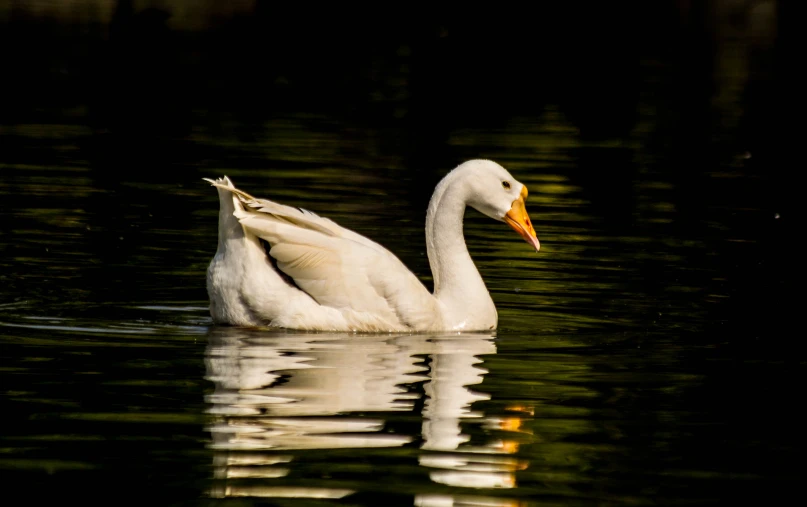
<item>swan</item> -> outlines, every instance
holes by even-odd
[[[538,252],[540,245],[525,207],[528,189],[499,164],[489,160],[469,160],[454,168],[438,183],[428,206],[425,229],[427,252],[434,283],[434,293],[430,293],[414,274],[392,253],[377,243],[307,210],[256,198],[236,188],[227,176],[215,180],[203,178],[217,188],[220,203],[217,251],[207,270],[207,289],[210,301],[210,312],[215,324],[251,327],[275,327],[313,331],[382,332],[453,331],[478,331],[495,329],[499,320],[495,305],[467,249],[463,234],[463,219],[466,205],[496,220],[505,222]]]

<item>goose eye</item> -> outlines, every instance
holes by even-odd
[[[502,184],[503,188],[509,190],[511,187],[510,183],[507,181],[502,181]]]

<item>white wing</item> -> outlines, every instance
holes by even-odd
[[[211,182],[217,186],[231,190],[243,205],[243,210],[236,209],[235,215],[246,230],[270,244],[269,254],[276,262],[278,270],[290,277],[296,285],[321,305],[337,309],[369,313],[386,320],[421,329],[439,325],[440,312],[436,301],[414,274],[410,272],[396,256],[378,244],[325,218],[308,211],[253,197],[225,184]]]

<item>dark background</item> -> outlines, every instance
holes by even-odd
[[[189,181],[189,169],[211,161],[227,162],[228,150],[192,140],[195,131],[213,137],[233,134],[244,147],[265,141],[264,122],[288,114],[328,115],[334,128],[375,128],[386,151],[400,157],[409,171],[427,178],[411,188],[425,204],[438,176],[461,161],[446,139],[455,128],[504,128],[513,117],[541,119],[547,108],[558,110],[577,130],[579,144],[569,176],[586,190],[600,215],[622,231],[632,226],[631,188],[639,178],[632,140],[653,156],[654,169],[666,173],[676,185],[675,205],[681,210],[675,226],[697,232],[703,210],[717,199],[761,209],[758,220],[737,224],[758,246],[725,258],[733,285],[729,320],[750,336],[784,324],[794,311],[795,299],[788,294],[796,248],[793,213],[800,163],[796,149],[799,118],[794,109],[800,78],[790,2],[734,1],[541,2],[536,4],[388,9],[376,6],[298,6],[262,1],[222,2],[99,0],[52,2],[14,0],[2,2],[1,47],[4,91],[0,109],[2,159],[7,164],[46,164],[53,151],[14,129],[25,124],[77,124],[87,127],[76,155],[87,161],[99,186],[114,189],[124,175],[169,184]],[[727,197],[708,175],[717,170],[736,180]],[[239,163],[262,168],[273,166],[270,157],[240,155]]]
[[[580,187],[598,220],[594,235],[608,237],[615,258],[636,252],[635,262],[623,262],[625,279],[645,291],[620,295],[601,289],[581,290],[593,305],[566,308],[569,314],[596,315],[635,304],[632,328],[613,318],[608,330],[652,329],[666,288],[701,284],[693,297],[707,296],[713,283],[721,304],[691,304],[700,314],[659,318],[656,348],[666,361],[645,363],[651,373],[675,360],[682,373],[708,371],[708,381],[683,397],[673,389],[636,397],[637,431],[654,425],[641,418],[655,405],[697,470],[712,462],[717,470],[752,469],[771,482],[727,481],[725,498],[745,499],[750,490],[766,500],[798,489],[799,466],[784,462],[803,446],[800,405],[803,370],[797,254],[803,228],[796,217],[802,163],[799,99],[803,92],[795,1],[669,0],[610,2],[561,1],[420,7],[289,4],[264,1],[0,0],[0,196],[0,254],[7,263],[0,276],[6,299],[23,305],[17,314],[79,317],[80,328],[104,321],[140,322],[144,311],[127,306],[137,299],[166,294],[171,303],[204,300],[203,271],[214,247],[213,194],[207,202],[182,189],[234,166],[243,173],[271,168],[327,169],[321,161],[303,156],[292,159],[260,147],[284,145],[279,129],[266,124],[285,117],[321,119],[308,128],[374,133],[375,158],[350,142],[340,149],[347,155],[328,165],[360,183],[360,173],[384,173],[393,160],[413,176],[400,180],[412,209],[423,210],[437,179],[471,152],[448,142],[458,129],[512,130],[513,125],[553,121],[555,113],[574,128],[574,146],[564,148],[567,158],[552,169]],[[156,406],[202,413],[188,398],[202,405],[201,352],[194,343],[181,364],[156,348],[152,355],[165,370],[167,392]],[[649,226],[638,221],[634,191],[650,174],[671,184],[672,221]],[[707,242],[706,251],[666,265],[661,251],[648,253],[620,239],[649,236],[651,245]],[[94,349],[85,366],[118,378],[136,355],[113,340],[106,356]],[[53,210],[74,215],[92,225],[79,233],[65,226],[70,255],[54,260],[42,251],[63,228]],[[596,352],[615,361],[602,361],[605,383],[613,382],[635,347],[612,350],[606,343]],[[73,370],[41,362],[42,399],[52,396]],[[545,275],[561,300],[572,292],[552,276],[579,274],[599,261],[591,256]],[[210,212],[210,242],[176,236],[203,211]],[[34,433],[25,399],[5,412],[17,414],[5,435]],[[35,383],[27,362],[6,378],[20,399]],[[88,172],[92,192],[74,196],[63,174]],[[109,387],[97,409],[107,411],[106,397],[128,410],[138,405]],[[7,334],[21,351],[4,354],[12,366],[29,355],[26,334],[19,339]],[[32,343],[31,350],[65,360],[60,348]],[[180,398],[172,389],[183,374],[195,389]],[[688,410],[720,425],[684,424]],[[144,460],[136,478],[154,479],[153,461]],[[697,333],[680,335],[676,324],[697,322]],[[427,262],[412,249],[410,258],[422,274]],[[551,229],[539,209],[529,208],[534,220]],[[54,272],[62,262],[83,276]],[[166,460],[161,471],[179,472],[175,462]],[[67,383],[65,399],[82,398]],[[625,393],[641,393],[641,387],[626,382]],[[170,438],[170,430],[148,428],[161,438]],[[657,436],[631,449],[651,449]],[[99,382],[82,379],[80,387],[92,390]],[[133,398],[154,393],[133,386]],[[532,362],[524,368],[544,382]],[[19,188],[2,179],[10,171]],[[636,301],[645,293],[647,311]],[[520,162],[517,150],[506,160]]]

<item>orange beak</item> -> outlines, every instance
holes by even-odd
[[[527,187],[523,186],[520,196],[512,202],[511,209],[504,215],[504,221],[520,235],[524,238],[526,242],[533,246],[537,252],[540,248],[540,244],[525,207],[525,201],[528,195]]]

